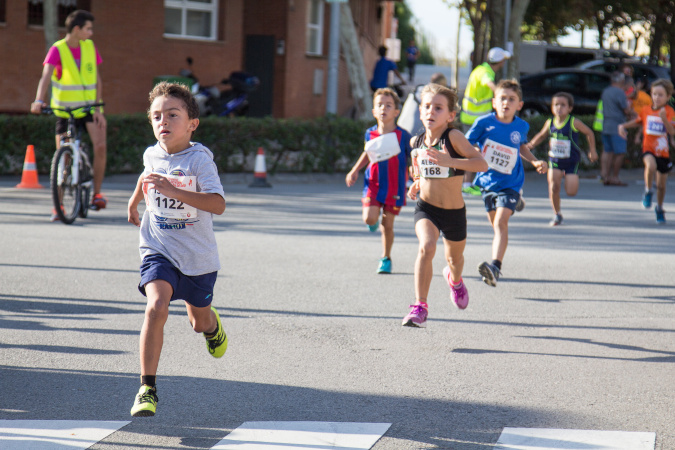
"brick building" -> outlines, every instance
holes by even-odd
[[[251,115],[282,117],[317,117],[325,114],[330,14],[330,4],[322,0],[124,0],[58,0],[61,25],[68,12],[75,9],[87,9],[95,15],[93,39],[103,59],[101,71],[107,113],[135,113],[146,111],[148,93],[156,76],[177,75],[180,69],[187,67],[186,58],[193,58],[193,71],[203,85],[217,84],[235,70],[245,70],[261,78],[261,88],[251,96]],[[42,0],[0,0],[0,57],[4,68],[0,83],[0,113],[26,113],[36,92],[46,48],[42,16]],[[391,20],[389,2],[374,0],[349,0],[366,73],[371,75],[377,56],[376,51]],[[354,105],[345,61],[341,59],[339,69],[338,114],[347,114]],[[59,31],[59,39],[66,34],[63,26]]]

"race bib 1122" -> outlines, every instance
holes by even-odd
[[[146,203],[149,210],[154,214],[161,217],[171,219],[190,219],[198,217],[197,209],[178,200],[164,195],[149,186],[147,190]],[[164,175],[173,185],[179,189],[196,192],[197,176],[182,176]]]

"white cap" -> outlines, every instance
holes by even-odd
[[[488,53],[488,63],[498,63],[506,59],[511,58],[512,54],[504,49],[497,47],[493,47],[495,48],[490,49]]]

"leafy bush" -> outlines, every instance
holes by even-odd
[[[268,172],[318,172],[331,173],[348,171],[363,150],[363,137],[365,129],[375,123],[332,116],[313,119],[231,118],[206,117],[201,119],[193,140],[203,143],[213,151],[220,172],[248,172],[253,171],[257,149],[261,147],[265,149]],[[54,117],[27,115],[0,115],[0,134],[2,142],[0,149],[0,175],[21,174],[27,144],[34,144],[38,172],[44,174],[49,172],[54,149]],[[144,114],[130,115],[107,115],[108,131],[108,150],[107,173],[139,173],[142,169],[142,154],[155,140],[147,118]],[[636,167],[640,165],[640,148],[629,138],[627,166]],[[540,130],[547,118],[543,116],[530,119],[530,138]],[[534,150],[539,158],[546,159],[545,144]],[[579,117],[587,126],[592,124],[592,116]],[[602,146],[600,136],[596,132],[596,142],[599,153]],[[582,148],[587,147],[582,136]]]
[[[333,172],[348,171],[363,149],[363,133],[371,123],[338,117],[323,117],[311,120],[297,119],[265,119],[203,117],[193,139],[204,144],[213,151],[220,172],[253,171],[258,147],[265,148],[268,172]],[[4,143],[0,149],[0,174],[21,174],[27,144],[34,144],[38,171],[44,174],[49,172],[55,144],[53,117],[28,115],[22,116],[0,115],[0,134]],[[142,171],[142,155],[148,145],[152,145],[155,140],[147,118],[144,114],[107,116],[108,136],[107,173],[137,173]]]

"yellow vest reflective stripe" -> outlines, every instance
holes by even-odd
[[[492,112],[492,103],[493,93],[489,86],[481,83],[487,74],[493,81],[495,76],[494,71],[488,63],[483,63],[474,69],[470,75],[462,102],[462,110],[460,116],[460,122],[470,125],[479,117]]]
[[[62,68],[61,79],[56,79],[56,69],[52,75],[52,91],[51,106],[55,108],[75,108],[96,102],[97,72],[96,51],[92,40],[80,41],[81,58],[79,70],[65,38],[53,44],[59,51]],[[70,117],[65,112],[54,111],[55,116],[66,118]],[[83,118],[87,112],[77,111],[73,114],[77,118]]]
[[[603,108],[603,104],[602,100],[599,100],[597,106],[595,115],[592,128],[596,131],[601,132],[602,132],[603,128],[604,115]]]

